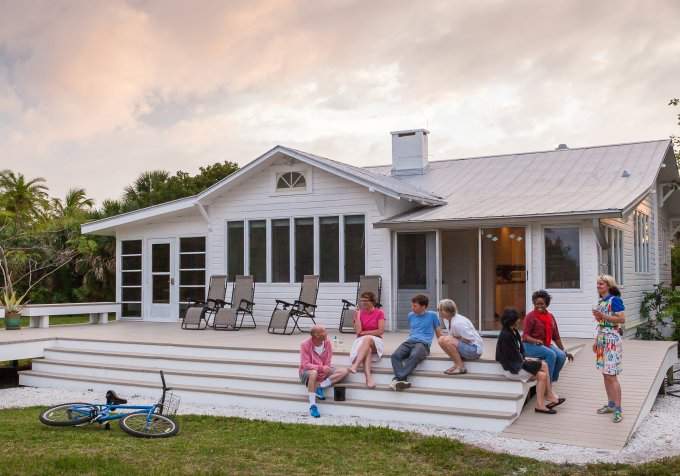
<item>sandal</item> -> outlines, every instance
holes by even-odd
[[[444,374],[449,375],[462,375],[467,373],[467,368],[462,368],[452,367],[444,371]]]
[[[551,408],[549,408],[546,410],[535,408],[535,412],[537,413],[552,414],[557,414],[557,411]]]
[[[546,405],[547,408],[550,409],[560,405],[566,401],[566,398],[559,397],[557,402],[551,402]]]

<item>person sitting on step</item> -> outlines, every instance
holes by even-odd
[[[372,389],[376,387],[371,370],[373,360],[378,361],[382,356],[384,348],[383,337],[384,332],[385,318],[383,310],[376,307],[377,299],[373,292],[368,291],[361,294],[359,303],[360,309],[357,313],[354,323],[357,337],[352,346],[350,354],[350,361],[352,365],[349,372],[356,373],[360,365],[364,366],[365,379],[367,387]]]
[[[408,314],[410,333],[408,339],[404,342],[392,353],[391,360],[394,373],[394,377],[390,385],[393,390],[400,391],[408,388],[412,385],[407,379],[417,366],[421,362],[429,355],[432,341],[435,334],[439,338],[442,334],[440,328],[440,322],[436,313],[428,310],[429,298],[421,293],[412,298],[411,303],[412,312]]]
[[[567,399],[558,397],[553,391],[549,376],[549,371],[545,361],[525,358],[524,347],[517,326],[520,316],[519,312],[513,308],[506,308],[503,312],[501,318],[502,329],[498,337],[496,349],[496,361],[502,365],[505,375],[508,379],[526,382],[536,379],[537,383],[535,412],[549,414],[558,413],[553,408],[564,403]]]
[[[438,309],[440,318],[444,321],[448,321],[448,328],[447,335],[443,335],[437,339],[440,347],[454,362],[455,365],[443,372],[448,375],[455,375],[468,373],[464,361],[476,360],[480,358],[483,352],[483,342],[482,338],[468,318],[458,313],[457,307],[454,301],[450,299],[444,299],[439,302]]]
[[[349,368],[335,369],[332,365],[332,346],[325,328],[320,325],[314,325],[310,331],[310,337],[300,344],[300,363],[299,372],[300,380],[307,388],[310,407],[310,416],[317,418],[321,416],[316,403],[316,399],[325,400],[324,389],[341,381],[349,374]]]

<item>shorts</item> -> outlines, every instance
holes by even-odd
[[[478,348],[475,344],[470,344],[459,340],[459,343],[457,349],[462,359],[467,360],[476,360],[480,358],[481,354]]]
[[[384,350],[384,343],[382,338],[375,336],[366,335],[357,338],[353,343],[350,353],[350,362],[353,364],[357,356],[358,351],[361,344],[365,339],[372,339],[377,352],[372,353],[372,361],[375,362],[379,361],[383,354]]]
[[[301,383],[306,386],[308,385],[309,375],[310,370],[303,370],[299,375]],[[331,367],[330,373],[327,375],[323,375],[323,379],[318,379],[317,382],[320,383],[321,381],[329,376],[335,372],[335,368]]]

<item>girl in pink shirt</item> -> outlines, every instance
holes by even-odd
[[[352,347],[350,354],[350,361],[352,365],[349,372],[356,373],[359,366],[363,364],[365,376],[366,384],[368,388],[375,388],[376,385],[372,376],[371,369],[373,360],[377,361],[382,357],[384,349],[383,339],[385,319],[383,311],[376,307],[377,301],[375,294],[371,292],[366,292],[361,294],[359,304],[360,308],[354,320],[354,324],[357,335]]]

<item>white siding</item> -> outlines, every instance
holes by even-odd
[[[208,207],[210,222],[208,261],[209,274],[226,274],[226,222],[232,220],[330,216],[337,215],[364,214],[366,221],[366,251],[365,274],[380,274],[383,279],[382,299],[386,316],[390,316],[391,300],[390,232],[386,229],[374,229],[372,225],[388,214],[393,214],[399,205],[379,194],[318,169],[312,169],[312,191],[304,194],[276,194],[272,177],[281,166],[272,164],[214,199]],[[342,299],[354,300],[356,296],[356,283],[321,283],[318,297],[317,322],[331,328],[338,328]],[[255,294],[255,318],[259,325],[267,325],[276,299],[292,300],[299,296],[300,283],[256,283]]]

